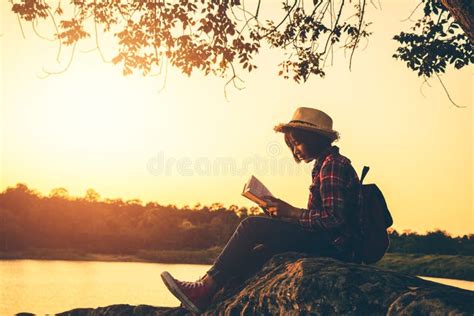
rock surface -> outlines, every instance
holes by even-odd
[[[380,269],[372,266],[349,264],[328,258],[316,258],[303,254],[289,252],[274,256],[256,275],[245,280],[234,280],[216,294],[214,302],[203,315],[264,315],[303,315],[312,314],[331,315],[335,314],[354,315],[423,315],[433,314],[474,315],[474,292],[439,284],[394,272]],[[62,316],[137,315],[192,315],[186,310],[179,307],[174,308],[156,307],[145,305],[134,306],[128,305],[113,305],[99,308],[80,308],[57,314]]]

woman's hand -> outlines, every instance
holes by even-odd
[[[274,197],[270,196],[264,196],[263,199],[268,202],[265,208],[272,217],[279,217],[286,218],[299,219],[301,213],[301,209],[296,208],[284,201]]]

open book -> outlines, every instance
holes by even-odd
[[[267,205],[267,202],[261,197],[266,196],[273,196],[269,190],[254,176],[252,175],[248,181],[245,185],[243,189],[242,195],[254,202],[258,204],[259,206],[264,207]]]

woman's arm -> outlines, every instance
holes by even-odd
[[[295,222],[299,220],[303,211],[302,209],[295,207],[284,201],[274,197],[270,196],[263,197],[269,202],[266,208],[268,212],[272,217],[276,217],[286,219],[294,220]]]

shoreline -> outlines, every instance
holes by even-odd
[[[76,261],[122,262],[164,263],[173,264],[212,264],[221,250],[220,246],[207,249],[199,250],[140,250],[133,254],[111,254],[103,253],[85,252],[68,249],[32,249],[24,251],[18,251],[10,252],[0,251],[0,260],[53,260]]]
[[[0,251],[0,260],[53,260],[76,261],[121,262],[163,263],[164,264],[191,264],[212,265],[222,249],[220,246],[207,249],[199,250],[139,250],[133,254],[115,254],[93,253],[79,251],[68,249],[31,249],[23,251],[8,252]],[[474,281],[474,256],[444,255],[420,254],[387,253],[382,260],[374,265],[383,269],[396,271],[410,275],[454,279],[468,281]]]

